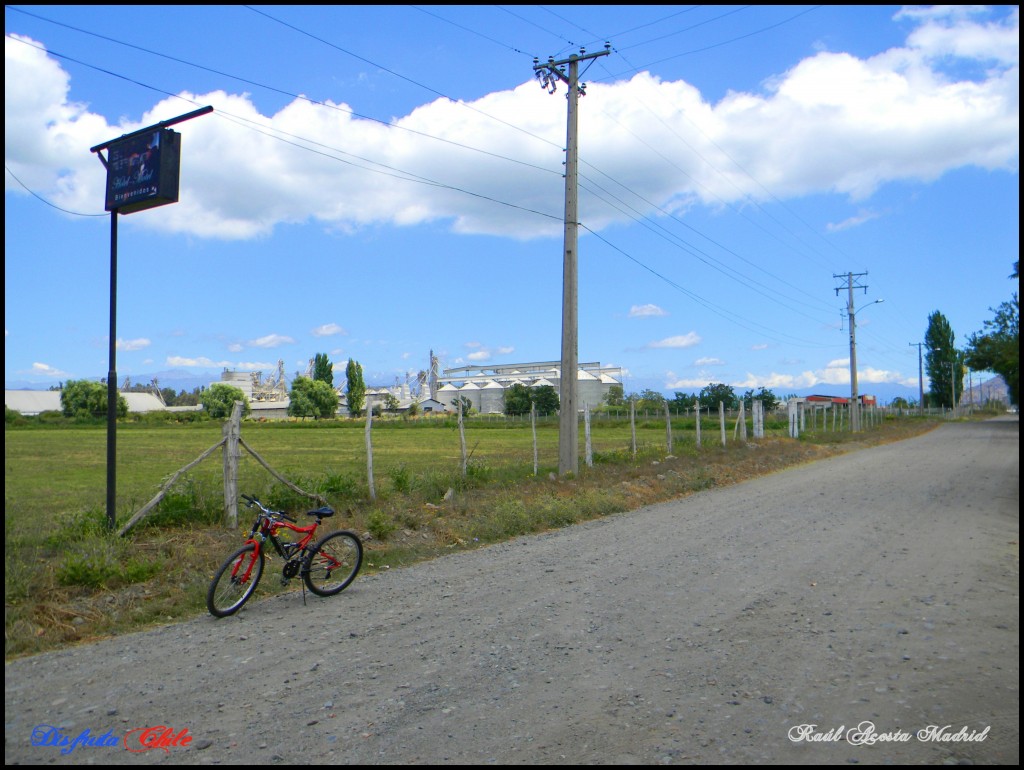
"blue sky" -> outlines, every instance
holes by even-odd
[[[918,391],[918,351],[931,311],[942,311],[962,345],[1018,287],[1008,277],[1019,252],[1019,20],[1017,7],[780,6],[10,6],[5,9],[5,378],[8,388],[103,376],[107,370],[110,223],[103,211],[104,170],[89,147],[209,104],[215,113],[175,126],[183,137],[180,202],[119,218],[118,379],[178,371],[215,380],[222,368],[303,371],[315,353],[328,353],[342,374],[348,357],[362,363],[369,384],[390,385],[426,368],[431,349],[447,367],[553,360],[560,358],[565,87],[550,95],[534,79],[533,60],[613,48],[586,69],[587,94],[580,102],[579,360],[624,367],[627,391],[693,392],[714,381],[745,389],[849,393],[849,337],[843,274],[864,272],[856,298],[860,392]]]

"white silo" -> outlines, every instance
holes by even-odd
[[[493,380],[489,380],[480,388],[480,406],[479,411],[482,413],[504,413],[504,391],[501,385],[497,382]]]
[[[459,394],[457,388],[449,382],[437,389],[436,400],[442,404],[447,412],[455,412],[457,408],[454,403]]]
[[[472,382],[468,382],[458,389],[458,394],[467,400],[476,411],[481,411],[481,390],[479,386]]]

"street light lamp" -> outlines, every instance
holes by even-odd
[[[882,303],[885,299],[879,299],[856,310],[852,307],[852,302],[849,306],[850,328],[850,344],[851,396],[850,413],[851,431],[860,432],[860,416],[858,386],[855,331],[856,325],[856,313],[872,305]]]

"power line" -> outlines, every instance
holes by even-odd
[[[772,30],[791,22],[806,14],[819,9],[824,6],[812,6],[775,24],[764,27],[742,35],[699,48],[683,52],[641,65],[641,69],[644,69],[685,56],[701,53],[738,42]],[[618,75],[609,75],[610,79],[620,78],[622,73]]]
[[[300,149],[304,149],[308,151],[315,152],[324,156],[330,159],[349,164],[362,169],[376,173],[380,173],[384,174],[388,176],[392,176],[403,181],[414,181],[431,186],[439,187],[455,191],[485,200],[516,209],[541,216],[551,219],[557,219],[551,215],[532,209],[514,204],[507,201],[503,201],[495,198],[458,187],[438,182],[435,180],[428,179],[399,169],[395,169],[389,166],[364,158],[346,152],[337,148],[331,147],[322,144],[296,135],[281,131],[277,129],[271,129],[276,132],[274,134],[268,133],[268,131],[263,128],[255,128],[253,122],[239,116],[234,115],[220,111],[218,115],[226,119],[234,119],[234,121],[241,121],[249,125],[251,129],[268,136],[279,140],[292,145]],[[312,148],[303,144],[299,144],[295,142],[292,142],[282,138],[276,134],[279,134],[284,136],[288,136],[301,142],[311,145],[315,147],[320,147],[343,155],[347,155],[351,157],[356,158],[370,164],[375,165],[388,170],[386,171],[382,171],[378,169],[367,168],[364,166],[360,166],[351,162],[327,153]],[[117,77],[124,79],[146,88],[178,98],[182,98],[176,95],[148,85],[136,80],[119,75],[116,73],[93,66],[95,65],[90,65],[75,59],[63,55],[56,52],[51,52],[55,55],[83,65],[83,66],[87,66]],[[182,63],[188,64],[192,66],[196,66],[205,69],[209,68],[204,68],[199,65],[195,65],[190,62],[185,62],[184,60],[176,59],[176,57],[170,57],[166,55],[140,48],[140,47],[114,40],[110,38],[105,38],[105,36],[99,36],[112,41],[113,42],[121,43],[158,56],[162,56],[173,59]],[[762,293],[754,287],[752,287],[743,280],[735,277],[726,273],[727,276],[737,281],[748,288],[754,290],[755,292]],[[644,200],[648,205],[655,205],[648,201],[638,194],[632,191],[627,187],[621,185],[624,189],[628,190],[633,194],[637,196],[640,200]],[[693,254],[703,261],[707,262],[707,261],[698,255],[699,250],[696,250],[695,247],[689,246],[685,246],[690,249]],[[264,87],[273,88],[268,86],[264,86],[253,81],[249,81],[244,78],[237,78],[237,79],[257,85]],[[77,31],[84,32],[86,34],[95,34],[82,30],[75,28],[71,28]],[[229,77],[238,77],[224,73],[216,73]],[[441,93],[431,89],[427,86],[421,86],[437,93]],[[712,243],[715,243],[714,239],[708,238]],[[742,259],[739,255],[732,252],[736,256]],[[70,25],[65,25],[61,24],[61,26],[67,27]],[[689,227],[689,226],[684,223],[679,223]],[[280,89],[271,89],[274,90],[280,91]],[[705,255],[709,258],[710,260],[710,255]],[[724,266],[721,268],[715,268],[722,270]],[[640,264],[638,260],[633,259]],[[609,179],[615,180],[608,176]],[[776,298],[770,297],[771,300]],[[485,115],[487,113],[480,113]],[[394,173],[387,173],[389,172],[396,172]],[[46,19],[42,20],[50,21]],[[290,24],[285,26],[291,26]],[[24,42],[23,40],[18,42]],[[322,106],[328,106],[327,104]],[[616,184],[620,184],[617,181]],[[645,227],[649,227],[647,224]],[[694,232],[698,232],[695,229]],[[682,245],[680,248],[684,248]],[[693,230],[692,226],[690,229]],[[623,209],[618,209],[621,211]],[[715,244],[720,246],[720,244]],[[660,208],[657,210],[661,210]]]
[[[69,210],[56,205],[42,197],[31,189],[11,171],[9,167],[5,164],[5,169],[15,181],[31,195],[39,200],[46,205],[65,213],[76,216],[85,217],[108,217],[107,213],[88,214]]]
[[[247,126],[252,130],[304,150],[375,173],[381,174],[405,181],[410,181],[450,190],[550,219],[561,220],[552,215],[485,195],[392,168],[367,159],[359,159],[381,166],[404,176],[367,168],[317,150],[292,142],[259,129]],[[52,49],[45,49],[14,38],[10,39],[43,50],[54,56],[126,81],[161,94],[198,106],[197,102],[111,71],[62,54]],[[249,120],[220,109],[215,115],[225,119],[232,119],[252,124]],[[310,140],[291,135],[277,129],[272,129],[277,132],[322,147],[328,146]],[[337,148],[327,148],[342,154],[351,154]]]
[[[237,75],[219,70],[161,52],[48,18],[16,8],[8,8],[25,15],[86,35],[220,76],[225,77],[300,101],[374,122],[392,128],[482,154],[549,173],[560,175],[560,171],[545,168],[517,159],[495,153],[441,137],[436,136],[389,121],[358,113],[349,108],[312,99],[304,95]],[[456,101],[447,96],[439,94],[445,98]],[[69,57],[63,57],[80,63]]]

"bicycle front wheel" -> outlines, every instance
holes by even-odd
[[[264,566],[264,556],[261,550],[257,550],[254,544],[250,543],[242,547],[228,558],[215,574],[207,593],[207,606],[210,613],[216,617],[227,617],[238,611],[252,595],[260,580]]]
[[[320,596],[332,596],[344,590],[355,578],[361,566],[363,552],[361,543],[357,535],[351,532],[342,530],[329,534],[315,545],[309,556],[302,574],[303,579],[311,592]]]

